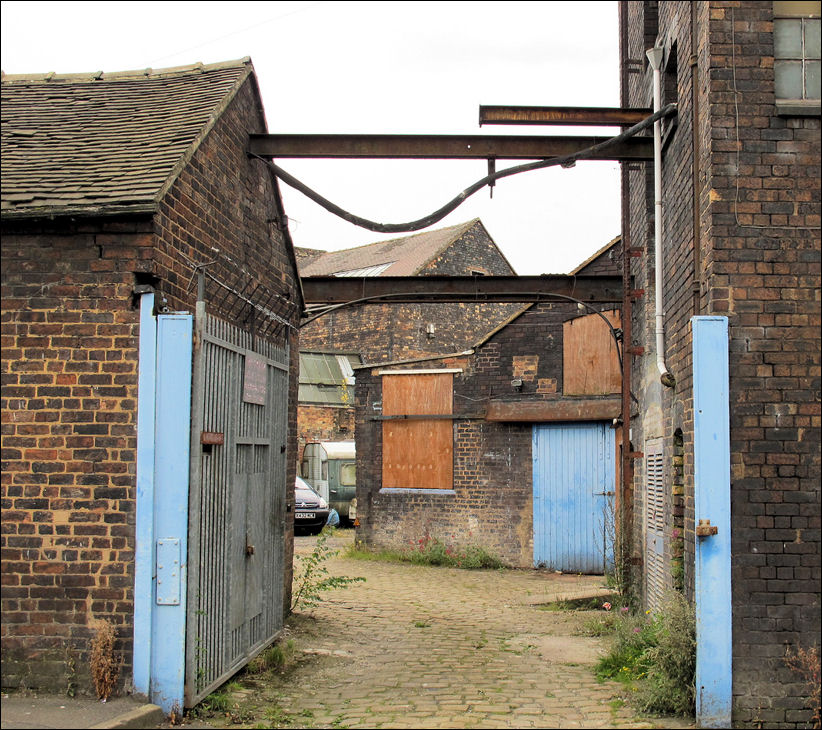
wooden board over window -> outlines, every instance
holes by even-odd
[[[615,341],[610,329],[598,314],[589,314],[563,323],[563,395],[604,395],[621,392],[621,376]],[[621,317],[618,311],[602,312],[615,329],[621,327]]]
[[[383,488],[453,489],[453,432],[451,419],[429,420],[417,418],[413,420],[387,420],[383,422]],[[383,416],[451,415],[452,411],[453,374],[449,373],[403,374],[382,376]]]

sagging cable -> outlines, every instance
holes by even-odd
[[[491,186],[496,180],[517,174],[559,165],[564,168],[572,167],[578,161],[587,159],[642,132],[657,121],[676,112],[677,105],[672,103],[667,105],[644,120],[616,136],[604,141],[571,154],[519,165],[491,173],[468,187],[439,209],[424,217],[407,223],[389,224],[375,222],[350,213],[322,196],[273,162],[256,154],[249,154],[269,166],[273,173],[286,184],[300,192],[331,213],[353,224],[371,231],[383,233],[396,233],[418,231],[436,223],[453,211],[472,195],[486,186]]]

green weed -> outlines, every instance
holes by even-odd
[[[371,550],[360,544],[356,544],[347,550],[346,557],[353,559],[382,561],[387,562],[405,562],[419,565],[453,567],[472,570],[479,569],[501,569],[506,567],[504,562],[481,545],[452,546],[434,537],[427,536],[415,542],[410,542],[408,547],[402,550],[392,549]]]
[[[318,538],[314,548],[310,554],[304,557],[298,556],[299,565],[295,572],[295,578],[296,590],[294,591],[291,612],[301,608],[310,610],[315,607],[321,602],[323,593],[332,590],[346,587],[354,583],[366,581],[364,577],[354,577],[334,576],[330,575],[325,564],[327,560],[338,554],[339,550],[332,550],[327,544],[328,539],[334,532],[326,528],[322,532]]]

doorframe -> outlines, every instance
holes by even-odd
[[[167,715],[182,711],[185,660],[186,582],[187,560],[189,448],[190,438],[193,317],[187,313],[154,315],[154,293],[141,295],[140,308],[136,493],[133,680],[134,689],[162,708]]]

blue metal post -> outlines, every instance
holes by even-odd
[[[692,318],[693,354],[695,539],[695,587],[697,652],[696,661],[696,725],[705,728],[730,728],[732,709],[732,631],[730,473],[728,320],[724,317],[704,316]]]
[[[137,441],[136,482],[136,527],[133,642],[133,684],[136,692],[148,696],[150,675],[152,599],[153,552],[154,451],[156,368],[156,323],[153,313],[155,295],[151,292],[141,295],[140,306]]]
[[[155,454],[154,523],[155,554],[154,569],[150,698],[168,714],[174,711],[181,712],[184,704],[187,548],[191,399],[193,319],[188,313],[158,316]]]

